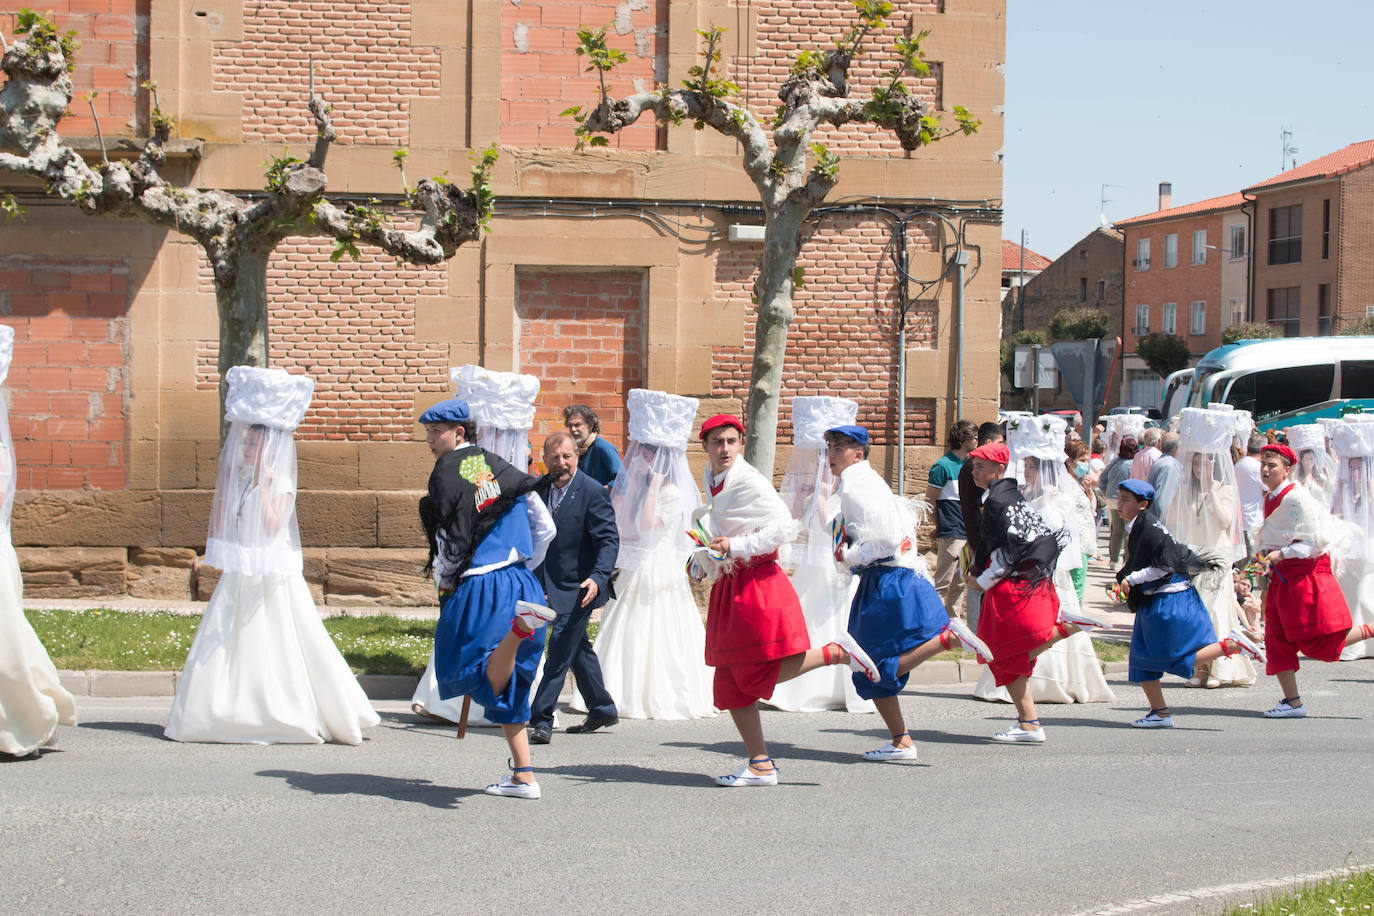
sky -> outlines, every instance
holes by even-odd
[[[1105,214],[1115,221],[1157,210],[1159,182],[1171,181],[1174,206],[1234,192],[1283,171],[1281,130],[1291,129],[1299,165],[1357,141],[1374,139],[1374,56],[1368,44],[1374,29],[1374,5],[1365,0],[1263,0],[1123,2],[1119,0],[1008,0],[1004,162],[1004,238],[1018,242],[1024,228],[1027,247],[1053,260],[1098,225],[1103,183],[1107,184]]]

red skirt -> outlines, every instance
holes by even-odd
[[[983,594],[978,623],[978,635],[988,646],[994,657],[988,664],[997,686],[1004,686],[1023,676],[1030,676],[1035,666],[1035,660],[1029,657],[1029,652],[1046,642],[1051,636],[1058,618],[1059,600],[1049,578],[1034,588],[1010,579],[1002,579]]]
[[[776,552],[738,562],[733,572],[718,579],[711,590],[706,626],[705,663],[714,667],[766,662],[790,656],[811,649],[810,638],[795,590],[776,562]]]
[[[1316,557],[1283,560],[1272,566],[1265,602],[1265,616],[1275,615],[1281,621],[1282,631],[1289,642],[1297,643],[1317,640],[1334,633],[1347,633],[1352,626],[1352,616],[1340,587],[1332,572],[1329,555],[1323,554]]]

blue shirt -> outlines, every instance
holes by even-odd
[[[603,486],[611,486],[621,469],[621,460],[618,452],[614,446],[602,436],[598,435],[579,460],[579,469]]]

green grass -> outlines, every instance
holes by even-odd
[[[183,665],[201,618],[162,612],[135,612],[98,609],[89,611],[29,610],[25,613],[58,668],[132,671],[179,670]],[[323,623],[355,673],[422,675],[431,649],[434,625],[432,621],[404,619],[389,615],[327,618]]]
[[[1374,870],[1353,871],[1335,878],[1313,884],[1305,884],[1292,891],[1267,894],[1252,902],[1232,906],[1222,911],[1222,916],[1325,916],[1353,916],[1374,913]]]

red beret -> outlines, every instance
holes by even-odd
[[[970,454],[970,458],[980,458],[994,463],[1006,465],[1010,460],[1009,448],[1003,443],[997,442],[989,442],[974,449]]]
[[[1276,453],[1286,460],[1289,465],[1291,466],[1297,463],[1297,456],[1293,449],[1287,445],[1281,444],[1267,444],[1262,447],[1261,452],[1271,452]]]
[[[707,419],[702,425],[699,436],[701,441],[705,441],[710,432],[721,427],[731,426],[738,430],[743,437],[744,431],[742,421],[736,416],[728,414],[718,414]]]

